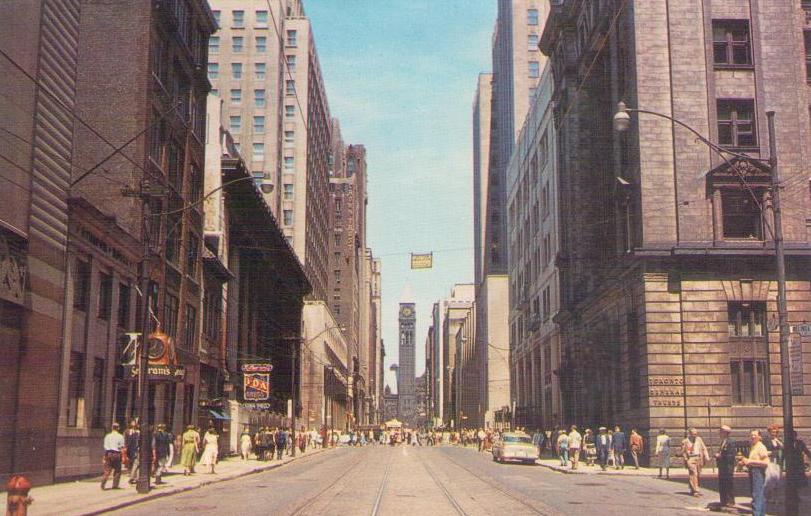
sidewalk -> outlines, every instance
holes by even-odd
[[[169,469],[170,473],[163,475],[164,485],[153,486],[149,494],[143,495],[136,493],[134,485],[128,484],[128,477],[122,474],[121,490],[109,490],[112,482],[108,480],[108,490],[104,491],[100,490],[100,477],[33,488],[30,494],[35,500],[29,508],[31,516],[48,515],[93,515],[119,509],[146,501],[261,472],[277,468],[296,460],[313,456],[326,450],[320,449],[309,449],[303,454],[297,453],[295,458],[287,456],[282,461],[262,462],[255,460],[243,461],[238,458],[227,458],[218,463],[215,474],[203,473],[204,467],[198,467],[198,472],[191,476],[183,476],[181,467],[177,465]]]
[[[638,470],[631,466],[626,465],[624,469],[617,470],[613,467],[608,467],[605,472],[598,466],[586,466],[584,462],[579,464],[577,470],[572,470],[570,465],[562,467],[558,459],[541,459],[536,463],[553,471],[567,474],[594,475],[606,475],[622,477],[640,477],[657,478],[659,473],[658,467],[654,468],[642,467]],[[748,473],[740,472],[734,475],[736,504],[735,508],[722,511],[733,514],[751,514],[751,499],[749,495],[749,484]],[[709,508],[717,505],[718,474],[716,469],[704,468],[701,473],[701,485],[704,491],[714,491],[705,493],[704,497],[699,499],[701,504],[707,504]],[[767,514],[783,514],[784,488],[782,481],[767,508]],[[811,486],[800,490],[800,500],[801,514],[811,514]],[[663,478],[662,481],[681,482],[687,483],[688,471],[682,466],[671,467],[669,480]]]

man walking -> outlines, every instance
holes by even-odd
[[[616,426],[612,439],[612,445],[614,453],[615,467],[617,469],[624,468],[624,455],[626,444],[626,436],[621,430],[620,426]]]
[[[697,497],[701,496],[699,488],[700,475],[701,469],[704,463],[709,460],[709,455],[706,447],[702,439],[695,428],[689,428],[688,435],[682,442],[682,455],[689,473],[689,477],[688,481],[691,495]]]
[[[106,483],[111,473],[113,474],[113,489],[120,489],[119,485],[120,481],[122,465],[122,450],[125,446],[124,437],[119,432],[119,423],[113,423],[110,432],[106,434],[103,441],[104,455],[103,460],[104,470],[101,483],[101,489],[106,491]]]
[[[598,460],[602,470],[605,471],[607,466],[609,450],[611,445],[611,441],[608,436],[606,427],[601,426],[598,430],[599,433],[595,440],[595,446]]]
[[[152,438],[153,459],[157,465],[155,471],[155,485],[163,484],[162,478],[162,474],[167,465],[170,453],[170,447],[174,437],[166,430],[166,424],[157,424],[157,430]]]
[[[729,438],[731,433],[731,428],[726,425],[722,425],[719,430],[721,442],[718,452],[715,455],[716,462],[718,467],[718,474],[720,501],[721,507],[734,507],[735,505],[733,482],[734,469],[736,460],[736,453],[732,442]]]
[[[283,454],[286,449],[287,443],[287,439],[286,430],[280,429],[276,434],[275,442],[277,454],[277,460],[281,460],[283,458]]]
[[[576,470],[579,462],[580,452],[582,444],[582,435],[579,433],[576,425],[572,425],[568,438],[568,442],[570,454],[570,459],[572,463],[571,469]]]
[[[644,443],[643,439],[636,429],[632,429],[629,442],[633,461],[634,461],[635,469],[638,470],[639,468],[639,455],[643,453],[644,447]]]
[[[127,459],[129,467],[129,484],[135,484],[139,475],[140,455],[139,457],[140,434],[139,426],[137,420],[132,420],[129,427],[124,435],[125,441]]]

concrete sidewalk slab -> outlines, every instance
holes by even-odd
[[[165,484],[152,487],[149,494],[137,494],[134,485],[128,484],[128,476],[122,475],[121,490],[110,490],[111,481],[108,481],[108,489],[103,492],[100,488],[100,477],[72,482],[62,483],[34,488],[31,492],[34,502],[28,509],[31,516],[81,515],[85,516],[105,513],[147,501],[188,491],[206,486],[281,467],[294,461],[315,456],[327,450],[319,449],[310,449],[303,454],[298,454],[295,458],[287,456],[280,461],[262,462],[255,460],[244,461],[237,458],[229,458],[218,462],[215,474],[201,472],[206,468],[198,466],[198,472],[190,476],[183,476],[181,467],[177,465],[169,469],[170,473],[164,476]]]

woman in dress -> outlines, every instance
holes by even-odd
[[[656,442],[655,454],[660,457],[659,468],[659,473],[658,477],[662,478],[663,468],[667,479],[669,479],[670,459],[671,455],[670,444],[670,438],[665,429],[660,429]]]
[[[194,469],[197,455],[199,452],[200,440],[200,436],[193,425],[188,425],[185,432],[182,434],[181,463],[184,469],[184,475],[187,476],[194,473]]]
[[[251,452],[253,438],[247,428],[245,428],[242,433],[240,437],[240,446],[241,456],[243,460],[247,461]]]
[[[209,466],[211,475],[215,473],[215,465],[217,461],[218,453],[218,446],[219,436],[214,427],[209,427],[203,438],[204,449],[200,465]]]

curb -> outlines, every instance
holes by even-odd
[[[195,485],[172,488],[168,490],[149,494],[139,498],[120,502],[114,505],[108,506],[103,508],[81,513],[84,516],[94,516],[122,509],[153,500],[190,491],[215,484],[232,480],[247,476],[265,472],[286,466],[303,458],[313,457],[326,451],[323,449],[318,449],[306,455],[300,455],[286,462],[271,464],[265,466],[255,467],[249,470],[207,480]],[[337,448],[330,448],[327,452]]]

